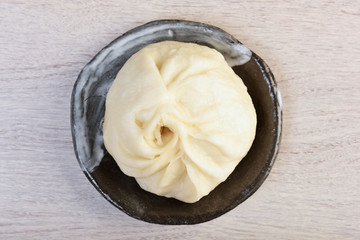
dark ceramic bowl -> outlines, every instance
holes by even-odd
[[[161,20],[148,23],[132,30],[119,37],[99,52],[82,70],[74,86],[71,103],[71,120],[72,134],[75,152],[80,165],[86,176],[95,187],[108,201],[127,214],[135,218],[148,222],[160,224],[195,224],[211,220],[229,211],[245,200],[257,190],[268,175],[277,155],[281,132],[281,98],[272,73],[263,60],[227,33],[216,27],[205,24],[195,22],[172,20]],[[158,196],[141,189],[135,179],[122,173],[113,158],[109,155],[104,146],[102,134],[102,127],[104,115],[106,94],[116,75],[127,59],[146,45],[166,40],[171,40],[185,42],[192,42],[208,46],[216,49],[224,55],[226,60],[233,69],[243,80],[253,101],[257,114],[257,123],[256,137],[250,150],[226,181],[217,186],[212,192],[195,203],[185,203],[175,199]]]

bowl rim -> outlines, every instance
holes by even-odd
[[[78,149],[75,130],[75,106],[75,96],[78,92],[79,82],[81,80],[84,69],[98,59],[103,51],[113,45],[120,40],[127,36],[141,31],[151,26],[162,24],[177,24],[181,23],[187,26],[194,26],[205,27],[229,36],[237,43],[243,44],[242,43],[225,31],[218,27],[200,22],[174,19],[163,19],[159,20],[154,20],[138,26],[120,35],[100,50],[83,68],[80,72],[74,84],[71,96],[71,105],[70,120],[73,146],[77,160],[83,172],[87,178],[102,196],[112,204],[126,214],[136,219],[151,223],[169,225],[196,224],[206,222],[214,219],[228,212],[246,200],[258,190],[268,176],[272,168],[279,151],[279,146],[281,141],[282,131],[282,101],[281,94],[276,82],[273,74],[267,64],[256,54],[250,49],[252,54],[251,57],[256,63],[262,73],[262,77],[269,87],[270,94],[274,95],[273,99],[274,119],[276,122],[273,135],[275,148],[271,148],[270,156],[263,167],[261,172],[247,188],[248,190],[246,194],[241,197],[237,197],[231,204],[221,211],[216,212],[210,215],[200,216],[196,221],[194,218],[178,221],[170,221],[167,219],[156,219],[146,216],[136,215],[113,200],[108,194],[103,191],[79,157]]]

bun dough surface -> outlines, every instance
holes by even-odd
[[[251,147],[255,135],[256,125],[256,113],[251,99],[243,82],[232,70],[218,51],[197,44],[167,41],[149,45],[132,56],[119,71],[107,95],[103,133],[105,146],[124,173],[135,178],[143,189],[161,196],[172,197],[185,202],[192,203],[205,196],[228,177]]]

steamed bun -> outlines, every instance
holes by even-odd
[[[228,177],[251,147],[255,135],[256,125],[256,113],[251,99],[243,82],[233,71],[219,52],[208,47],[190,43],[167,41],[148,45],[132,56],[119,71],[107,95],[103,133],[105,146],[124,173],[135,178],[138,183],[143,189],[161,196],[172,197],[185,202],[192,203],[205,196]]]

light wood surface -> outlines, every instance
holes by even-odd
[[[360,239],[360,43],[360,1],[222,1],[211,0],[155,1],[84,1],[23,1],[1,0],[0,8],[0,239],[226,239]],[[70,97],[73,85],[81,69],[102,48],[119,35],[139,25],[155,19],[182,19],[205,22],[219,27],[232,34],[264,59],[273,71],[283,96],[283,135],[279,154],[270,176],[253,196],[230,212],[210,222],[189,226],[166,226],[150,224],[129,217],[108,203],[89,182],[81,171],[73,151],[70,129]]]

